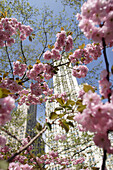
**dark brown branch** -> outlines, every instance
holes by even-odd
[[[93,145],[88,145],[90,146],[87,146],[81,150],[77,152],[75,152],[73,156],[75,156],[75,155],[80,153],[81,152],[82,152],[87,149],[87,148],[92,146]]]
[[[102,38],[103,52],[105,63],[107,72],[108,72],[107,79],[109,82],[109,65],[106,52],[106,45],[105,40],[106,39]]]
[[[44,53],[47,46],[47,33],[45,29],[45,19],[47,18],[44,18],[43,23],[43,28],[45,36],[45,44],[43,49],[39,57],[39,61],[40,60],[43,54]]]
[[[69,64],[71,62],[65,62],[67,63],[60,64],[56,66],[53,67],[58,67]]]
[[[107,77],[108,82],[109,80],[109,65],[106,52],[106,45],[105,40],[106,39],[102,38],[103,52],[105,62],[107,73],[108,73],[106,79]],[[107,155],[107,151],[103,149],[103,153],[104,153],[103,157],[102,168],[100,169],[105,170],[106,164]],[[110,98],[111,94],[108,94],[108,102],[110,102]]]
[[[106,164],[107,155],[107,151],[105,150],[102,151],[104,152],[103,159],[102,168],[100,169],[105,170]]]
[[[23,49],[22,41],[20,41],[21,51],[22,54],[24,59],[25,64],[27,65],[26,59]]]
[[[16,140],[21,144],[23,143],[16,137],[16,136],[11,134],[10,132],[5,129],[1,127],[0,128],[0,129],[8,135],[15,139]]]
[[[10,58],[8,51],[8,49],[6,45],[6,44],[5,42],[6,52],[9,62],[12,74],[13,79],[14,79],[13,70],[13,69]]]

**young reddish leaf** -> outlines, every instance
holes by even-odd
[[[29,36],[29,41],[33,42],[32,41],[32,37],[30,36]]]
[[[29,70],[33,68],[32,64],[31,66],[30,64],[28,67]]]
[[[7,97],[10,93],[11,95],[10,91],[4,88],[0,88],[0,98],[2,98]]]
[[[36,61],[36,64],[42,63],[41,62],[38,58]]]
[[[65,30],[63,29],[65,28],[61,27],[61,31]]]
[[[50,50],[51,47],[48,43],[48,47]]]
[[[78,46],[79,49],[84,49],[85,45],[85,43],[81,44],[83,45]]]

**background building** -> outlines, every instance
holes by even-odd
[[[92,139],[93,135],[89,133],[85,132],[84,133],[79,131],[77,126],[78,126],[72,119],[71,121],[75,127],[73,128],[72,126],[67,134],[66,134],[65,130],[60,127],[57,123],[52,125],[52,129],[51,132],[47,131],[46,136],[46,140],[49,145],[47,146],[46,147],[46,152],[48,152],[51,150],[57,151],[59,154],[59,156],[64,158],[65,157],[76,158],[84,157],[85,159],[84,167],[85,166],[94,166],[99,167],[101,164],[101,156],[102,152],[99,151],[101,150],[97,148],[92,141]],[[69,99],[76,101],[80,88],[78,85],[77,80],[76,78],[72,76],[72,72],[71,65],[70,66],[62,65],[63,64],[67,62],[66,57],[65,55],[60,64],[61,66],[59,68],[58,74],[55,74],[53,78],[54,93],[57,94],[59,93],[60,94],[64,92],[68,95]],[[46,104],[46,112],[49,118],[50,113],[54,111],[56,107],[59,107],[59,104],[55,102],[51,103],[48,101]],[[67,139],[63,141],[60,140],[56,141],[54,139],[57,134],[65,134]],[[80,164],[75,167],[71,162],[67,167],[71,168],[72,170],[76,168],[76,170],[78,170],[82,168]],[[56,166],[51,164],[48,167],[49,170],[56,170],[61,168],[61,166]],[[57,65],[59,64],[58,61],[54,64]],[[62,111],[59,111],[59,115],[61,113],[62,115]]]
[[[4,129],[8,129],[7,130],[11,135],[15,136],[21,141],[28,136],[30,136],[32,139],[38,132],[38,130],[36,130],[37,119],[37,105],[26,106],[24,103],[21,107],[20,105],[17,110],[12,113],[12,120],[6,124]],[[32,151],[35,155],[39,154],[43,154],[45,150],[44,142],[42,136],[41,136],[33,143],[33,147]],[[5,136],[7,136],[7,144],[11,145],[12,147],[12,149],[16,149],[15,146],[18,148],[20,144],[19,143],[17,140],[6,133],[2,131],[1,130],[1,134]]]

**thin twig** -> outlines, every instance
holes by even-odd
[[[23,46],[22,41],[20,41],[21,51],[22,54],[24,59],[25,64],[27,65],[26,58],[23,50]]]
[[[13,70],[13,69],[10,58],[8,51],[8,49],[6,44],[5,42],[6,51],[9,62],[12,74],[13,79],[14,79]]]
[[[87,146],[81,150],[77,152],[76,152],[72,155],[75,156],[75,155],[80,153],[81,152],[82,152],[88,148],[88,147],[92,147],[92,145],[88,145],[90,146]]]
[[[43,21],[43,28],[45,36],[45,44],[43,49],[39,57],[39,61],[40,60],[43,54],[44,53],[47,46],[47,33],[45,29],[45,22],[46,16]]]
[[[0,128],[0,129],[8,135],[15,139],[16,140],[21,144],[22,144],[21,140],[19,140],[16,136],[11,134],[10,132],[5,129],[1,127]]]

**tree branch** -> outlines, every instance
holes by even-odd
[[[11,134],[11,133],[4,129],[5,128],[0,127],[0,129],[6,133],[6,134],[10,136],[16,140],[22,145],[23,145],[21,141],[22,140],[19,140],[16,136]],[[34,155],[31,153],[32,152],[27,149],[27,151],[28,151],[30,155],[38,165],[40,168],[40,170],[42,170],[41,167],[41,166]]]
[[[44,53],[47,46],[47,33],[45,29],[45,22],[46,16],[43,21],[43,28],[45,36],[45,44],[43,49],[39,57],[39,61],[40,60],[43,54]]]
[[[106,52],[106,45],[105,40],[106,39],[102,38],[103,52],[105,62],[106,66],[107,74],[108,72],[106,79],[107,77],[108,82],[109,80],[109,65]],[[103,157],[102,168],[100,169],[105,170],[106,164],[107,155],[107,151],[103,149],[103,153],[104,153]],[[110,98],[111,94],[108,94],[108,102],[110,102]]]
[[[21,50],[24,60],[25,64],[27,65],[26,59],[23,49],[22,41],[20,41]]]
[[[20,150],[13,154],[13,156],[8,159],[7,162],[11,162],[15,157],[25,150],[38,138],[42,133],[46,131],[47,127],[45,127],[39,132],[41,133],[39,133],[31,140],[30,141],[30,142],[20,149]]]
[[[14,79],[13,70],[13,69],[9,55],[7,46],[6,45],[6,41],[5,43],[6,53],[8,58],[11,70],[13,79]]]

